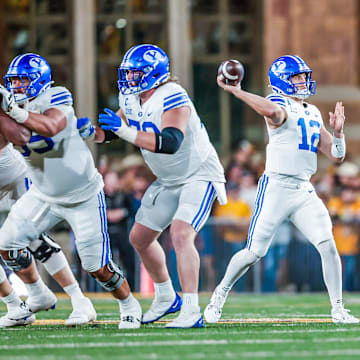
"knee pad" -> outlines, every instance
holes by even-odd
[[[323,256],[334,256],[338,255],[338,252],[336,247],[335,240],[332,238],[322,241],[316,245],[316,248],[320,254],[321,258]]]
[[[34,241],[30,243],[29,247],[28,247],[31,252],[36,260],[39,260],[40,262],[45,263],[52,255],[61,251],[61,247],[48,235],[44,233],[40,235],[39,239]]]
[[[107,265],[106,265],[108,269],[114,275],[107,281],[103,282],[99,280],[96,277],[96,280],[106,291],[111,292],[117,290],[122,284],[125,278],[123,273],[121,269],[111,260],[110,260]]]
[[[28,268],[31,265],[32,261],[32,255],[30,251],[26,248],[25,249],[19,250],[10,250],[8,251],[9,259],[7,260],[3,258],[3,260],[6,266],[15,272]]]

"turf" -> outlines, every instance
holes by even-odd
[[[36,325],[0,330],[0,359],[116,359],[162,359],[166,360],[181,359],[337,359],[360,359],[360,325],[335,325],[330,322],[330,308],[327,294],[289,295],[274,295],[234,294],[229,297],[223,312],[223,324],[207,325],[202,329],[181,330],[164,328],[164,322],[144,326],[139,330],[119,331],[115,322],[119,317],[117,302],[109,298],[94,297],[93,301],[98,314],[99,323],[84,327],[66,328],[58,319],[66,319],[71,310],[69,299],[60,299],[55,310],[37,314],[38,324],[42,324],[46,320],[55,319],[55,325]],[[360,316],[360,294],[346,294],[345,302],[355,315]],[[209,299],[209,294],[200,296],[203,309]],[[144,310],[150,306],[150,299],[140,299]],[[0,312],[5,312],[5,307],[1,303]]]

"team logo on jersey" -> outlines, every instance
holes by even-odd
[[[276,76],[280,76],[283,71],[284,71],[286,67],[286,63],[283,61],[277,61],[272,65],[271,70]]]
[[[138,114],[138,117],[142,117],[143,115],[142,111],[141,113],[140,111]]]

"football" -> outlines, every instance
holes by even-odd
[[[220,79],[224,81],[227,85],[231,85],[235,86],[242,81],[245,72],[244,69],[243,65],[237,60],[232,59],[230,60],[226,60],[221,63],[218,69],[218,76],[220,76]]]

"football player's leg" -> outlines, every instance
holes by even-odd
[[[44,233],[37,240],[30,242],[29,248],[35,259],[43,263],[44,266],[48,273],[53,277],[69,296],[72,304],[73,310],[68,319],[65,321],[65,325],[69,326],[86,324],[96,319],[96,312],[90,300],[84,296],[72,272],[65,256],[59,245],[48,235]]]
[[[332,233],[332,223],[328,212],[323,202],[319,199],[315,193],[312,193],[307,201],[290,218],[294,224],[309,240],[317,249],[321,257],[323,275],[325,284],[329,294],[334,322],[345,323],[358,323],[359,321],[344,310],[342,298],[342,275],[341,262]]]
[[[4,224],[0,230],[0,252],[6,265],[18,275],[25,284],[29,294],[29,306],[32,312],[36,312],[42,310],[46,310],[55,306],[56,300],[55,296],[42,281],[37,270],[31,253],[27,248],[30,242],[38,237],[40,233],[56,224],[60,220],[51,213],[49,205],[35,198],[28,192],[17,201],[13,206]]]
[[[224,276],[220,283],[216,288],[212,296],[209,304],[206,308],[204,313],[206,321],[212,323],[217,322],[221,317],[223,307],[230,291],[238,279],[244,275],[252,265],[265,255],[271,243],[272,238],[278,226],[286,216],[287,210],[285,199],[286,199],[286,189],[280,189],[275,185],[269,184],[269,179],[265,174],[259,181],[254,211],[250,225],[247,243],[246,247],[233,255],[228,265]]]
[[[97,196],[75,207],[63,209],[65,219],[69,223],[73,230],[75,235],[77,249],[84,269],[89,272],[106,291],[111,292],[114,297],[119,300],[121,316],[121,321],[119,328],[123,329],[128,328],[136,328],[140,327],[142,311],[139,303],[131,293],[130,288],[121,270],[112,260],[110,245],[110,241],[107,229],[105,198],[102,191]]]
[[[199,305],[198,296],[198,287],[200,262],[199,255],[194,243],[197,233],[206,222],[210,213],[212,205],[216,197],[216,192],[212,183],[207,181],[196,181],[182,186],[179,198],[177,210],[170,228],[171,236],[175,251],[180,282],[183,293],[183,304],[179,316],[166,327],[179,327],[186,328],[203,326],[203,321]]]
[[[172,191],[159,186],[155,183],[147,189],[142,201],[141,206],[136,216],[136,221],[130,233],[130,241],[132,245],[136,250],[150,275],[154,283],[155,292],[155,296],[151,306],[148,311],[143,315],[142,323],[150,323],[155,321],[170,313],[179,312],[181,305],[181,299],[174,289],[167,268],[165,254],[157,239],[159,235],[171,222],[177,208],[179,189]]]
[[[35,316],[28,309],[28,317],[20,319],[14,319],[14,315],[16,317],[19,312],[19,308],[23,312],[26,307],[27,309],[27,304],[22,301],[12,288],[10,284],[7,279],[6,274],[2,266],[0,264],[0,296],[4,303],[6,304],[8,313],[1,317],[0,318],[0,328],[31,324],[35,321]]]

